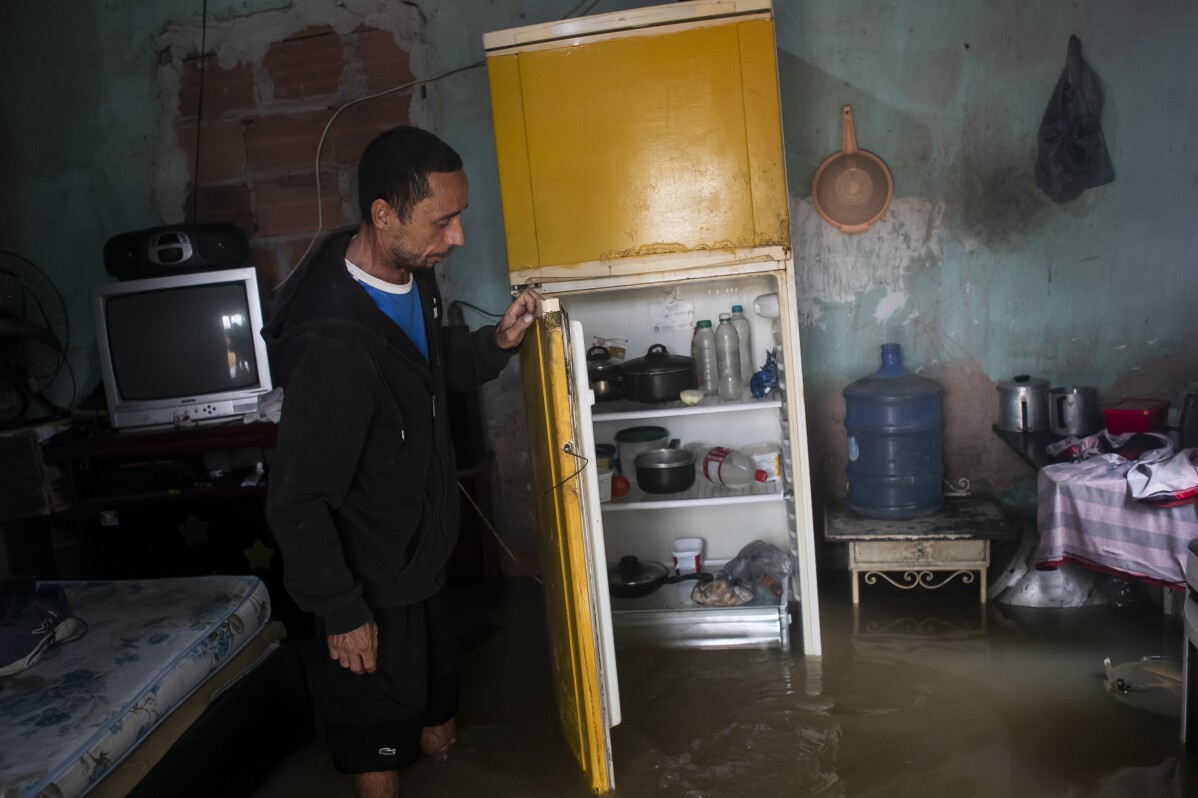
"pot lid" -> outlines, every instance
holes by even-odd
[[[633,555],[626,555],[621,557],[619,562],[609,567],[609,583],[628,586],[645,585],[664,578],[668,575],[668,570],[665,565],[655,561],[643,561]]]
[[[688,356],[670,354],[663,344],[654,344],[648,350],[645,356],[631,360],[623,365],[623,371],[627,374],[643,374],[648,375],[676,373],[695,369],[695,359]]]
[[[607,347],[600,345],[595,345],[586,351],[586,360],[588,372],[593,373],[599,373],[617,370],[621,365],[620,361],[612,358]]]
[[[1028,375],[1016,375],[1014,378],[998,383],[997,388],[1002,391],[1006,391],[1031,388],[1047,388],[1049,384],[1048,380],[1044,378],[1033,378]]]

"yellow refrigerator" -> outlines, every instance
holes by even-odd
[[[521,356],[557,703],[566,738],[596,793],[615,787],[609,730],[621,721],[615,648],[651,645],[691,649],[769,647],[790,651],[790,623],[797,620],[803,654],[817,658],[821,651],[808,453],[772,12],[770,0],[695,0],[491,32],[485,37],[508,263],[512,288],[534,285],[548,298]],[[755,367],[772,351],[777,359],[778,387],[762,396],[725,400],[709,395],[701,403],[597,401],[587,378],[587,350],[601,341],[635,359],[655,345],[689,356],[694,322],[717,317],[738,303],[746,310]],[[699,477],[685,493],[655,494],[638,489],[629,463],[621,464],[632,485],[628,494],[600,502],[597,448],[619,442],[622,429],[658,426],[671,438],[735,448],[776,448],[777,477],[745,488],[729,489]],[[613,598],[608,591],[608,568],[625,555],[670,564],[672,543],[679,538],[700,538],[704,570],[717,571],[753,540],[769,543],[788,554],[791,569],[780,596],[729,607],[700,606],[691,599],[692,582],[668,584],[642,598]]]

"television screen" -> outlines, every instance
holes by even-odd
[[[223,391],[256,386],[259,379],[246,292],[243,284],[198,286],[114,297],[107,302],[108,333],[114,377],[120,395],[126,399],[150,400]]]
[[[264,341],[259,337],[262,323],[255,269],[245,267],[214,272],[193,273],[129,281],[101,286],[94,293],[99,354],[111,424],[117,428],[210,423],[255,411],[258,399],[272,388]]]

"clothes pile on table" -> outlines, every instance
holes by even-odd
[[[1038,526],[1041,538],[1035,557],[1038,568],[1056,568],[1068,559],[1107,573],[1132,577],[1152,583],[1181,587],[1185,581],[1186,552],[1189,541],[1198,537],[1198,449],[1179,450],[1169,437],[1155,433],[1126,433],[1115,437],[1104,431],[1086,438],[1068,438],[1048,448],[1049,455],[1070,461],[1044,467],[1038,474]]]

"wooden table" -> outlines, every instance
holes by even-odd
[[[915,519],[870,519],[852,511],[843,503],[830,503],[825,510],[825,539],[830,542],[846,542],[849,546],[849,564],[853,605],[859,604],[859,577],[872,586],[880,578],[901,589],[938,589],[959,576],[966,585],[978,579],[980,602],[987,602],[987,569],[990,563],[990,541],[1014,536],[1015,531],[997,504],[991,499],[979,497],[947,497],[943,509]]]

